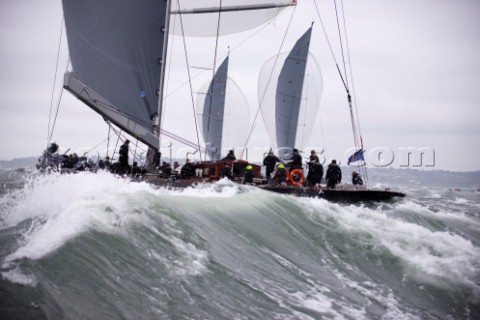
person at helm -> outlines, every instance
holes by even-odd
[[[244,176],[244,183],[253,183],[253,180],[255,176],[255,172],[252,165],[247,165],[245,169]]]

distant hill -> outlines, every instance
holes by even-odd
[[[467,188],[480,189],[480,171],[460,172],[441,170],[424,170],[405,168],[406,169],[383,168],[369,168],[368,171],[369,185],[378,184],[389,186],[410,186],[415,187],[428,186],[448,188]],[[342,167],[343,174],[345,182],[350,181],[351,171],[355,168],[347,167]]]
[[[38,161],[38,157],[26,157],[22,158],[17,158],[10,160],[0,160],[0,169],[10,169],[25,168],[29,168],[34,167],[37,161]]]

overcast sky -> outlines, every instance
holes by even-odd
[[[431,148],[435,153],[435,168],[461,171],[480,170],[480,1],[472,0],[363,0],[344,0],[345,15],[355,90],[363,139],[368,156],[375,157],[378,150],[391,150],[394,157],[391,167],[400,167],[402,147]],[[19,157],[40,155],[45,146],[62,20],[61,0],[38,1],[32,0],[0,0],[0,133],[2,140],[0,159],[6,160]],[[284,48],[288,51],[315,19],[311,49],[322,69],[324,84],[323,94],[315,128],[309,146],[325,150],[325,159],[336,158],[346,164],[345,153],[353,144],[346,97],[341,85],[313,5],[313,0],[299,0]],[[258,29],[230,37],[221,37],[219,43],[219,56],[231,49],[229,75],[242,89],[249,102],[252,123],[254,114],[258,107],[257,90],[258,74],[262,66],[278,49],[293,10],[291,9],[254,36]],[[64,148],[93,147],[106,138],[109,129],[101,117],[64,91],[53,138]],[[172,62],[167,105],[165,112],[165,128],[196,142],[188,86],[179,87],[186,81],[182,43],[180,37],[175,37],[172,47],[180,58]],[[188,51],[193,56],[191,65],[206,66],[212,61],[213,42],[194,39],[187,42]],[[256,147],[268,147],[271,141],[260,118],[249,144],[249,160],[260,160],[261,152],[254,152]],[[331,1],[317,0],[336,55],[340,59]],[[68,57],[67,42],[63,38],[53,106],[55,110]],[[193,83],[195,92],[210,75],[201,74]],[[379,159],[370,159],[373,164],[384,164]],[[252,38],[237,49],[237,44],[248,38]]]

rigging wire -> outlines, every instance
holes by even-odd
[[[359,137],[359,147],[363,150],[364,146],[363,145],[363,141],[361,132],[359,114],[358,109],[358,105],[356,99],[355,89],[353,77],[353,70],[351,62],[349,46],[348,45],[348,38],[345,15],[345,12],[343,4],[343,0],[340,0],[341,4],[343,20],[343,28],[345,36],[346,41],[345,41],[347,53],[348,65],[348,69],[350,73],[351,85],[353,101],[354,114],[356,122],[356,129],[358,133]],[[368,180],[368,174],[366,166],[358,164],[357,168],[361,171],[365,178],[365,184]]]
[[[169,46],[170,52],[169,56],[168,54],[169,60],[167,66],[168,67],[167,78],[165,82],[165,93],[168,93],[168,90],[170,81],[170,73],[172,69],[171,66],[172,66],[172,62],[174,43],[175,37],[169,37],[170,40],[171,38],[172,44]],[[163,126],[161,122],[162,120],[163,122],[166,117],[166,107],[162,107],[162,114],[158,116],[160,116],[161,121],[159,121],[158,126],[159,131]],[[174,29],[173,32],[175,32],[175,30],[177,15],[174,15],[174,19],[173,24]],[[165,102],[169,95],[166,95],[164,98]],[[160,132],[158,132],[158,136],[160,139]]]
[[[320,12],[318,8],[318,6],[316,2],[318,0],[314,0],[314,4],[316,9],[317,15],[319,19],[322,26],[322,29],[324,33],[325,38],[329,47],[331,55],[334,61],[334,63],[336,67],[342,82],[346,90],[348,90],[348,87],[343,75],[339,66],[333,50],[333,48],[330,41],[326,31],[326,28],[321,17]]]
[[[334,0],[337,23],[337,27],[340,39],[345,75],[343,75],[341,70],[337,61],[324,24],[319,11],[316,0],[314,2],[316,10],[324,32],[325,37],[338,72],[342,81],[348,97],[349,109],[351,115],[352,129],[354,138],[355,148],[361,147],[363,150],[363,141],[360,130],[358,113],[357,104],[355,100],[354,90],[353,75],[349,52],[347,32],[345,21],[345,16],[344,12],[343,1],[341,0],[341,5],[343,24],[343,28],[345,36],[345,40],[349,71],[352,84],[352,94],[351,96],[348,81],[346,64],[341,35],[337,4]],[[363,165],[363,170],[358,165],[359,170],[363,172],[366,182],[368,178],[365,165]],[[352,96],[353,94],[353,103],[352,100]]]
[[[343,46],[343,42],[340,25],[337,6],[337,2],[338,1],[334,0],[335,10],[336,16],[337,28],[339,39],[342,57],[343,69],[344,74],[347,93],[349,93],[349,87],[348,78],[345,60],[345,55]]]
[[[218,50],[218,46],[220,27],[221,16],[222,4],[222,0],[220,0],[218,13],[217,26],[215,44],[214,57],[213,61],[212,76],[211,84],[209,87],[210,89],[208,94],[210,95],[209,103],[208,118],[208,123],[207,127],[209,131],[210,128],[211,116],[211,112],[213,100],[213,93],[214,87],[215,75],[217,60]],[[207,157],[208,151],[208,149],[205,155],[205,157]],[[221,146],[219,146],[220,148],[220,156],[221,154]],[[205,147],[207,150],[207,146],[205,143]],[[207,143],[207,141],[204,142]],[[213,153],[212,156],[213,158]]]
[[[58,114],[58,110],[60,102],[61,97],[63,90],[61,90],[60,97],[59,101],[57,105],[57,109],[54,123],[50,132],[51,119],[53,102],[55,89],[58,70],[59,61],[60,57],[61,46],[63,34],[64,19],[62,16],[60,35],[59,39],[59,43],[57,51],[57,55],[55,71],[53,85],[51,99],[50,105],[49,118],[47,132],[47,148],[48,146],[48,142],[52,139],[53,133],[54,128],[56,120]]]
[[[281,43],[276,55],[274,63],[271,71],[264,91],[258,107],[251,127],[245,143],[243,149],[246,150],[247,145],[251,137],[256,124],[257,119],[260,111],[263,105],[264,98],[265,98],[268,86],[272,78],[274,70],[285,41],[287,35],[293,20],[294,15],[296,11],[296,7],[294,7],[293,11],[286,29]],[[274,139],[275,141],[275,136]]]
[[[195,111],[195,105],[194,101],[192,83],[191,79],[190,66],[187,51],[184,29],[183,23],[182,14],[179,15],[180,18],[180,22],[182,33],[183,44],[185,53],[185,58],[187,67],[187,71],[189,79],[190,94],[191,98],[193,115],[194,116],[195,126],[197,138],[197,143],[199,147],[198,149],[200,152],[200,143],[198,125],[196,116]],[[180,5],[179,0],[177,0],[178,8],[180,8]],[[200,160],[202,160],[201,152],[199,154],[200,156]]]
[[[266,23],[262,26],[256,31],[246,38],[240,42],[230,50],[228,54],[224,54],[220,56],[217,60],[217,61],[222,59],[238,48],[242,46],[245,42],[247,42],[252,38],[258,34],[262,32],[262,31],[273,23],[274,23],[274,20],[273,20]],[[186,81],[171,92],[170,93],[167,97],[175,93],[185,86],[189,82],[187,81]],[[206,70],[201,70],[199,73],[192,77],[192,79],[194,79],[201,75]],[[210,70],[210,66],[209,65],[206,69]]]

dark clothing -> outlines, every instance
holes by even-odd
[[[227,154],[228,155],[221,160],[228,161],[232,161],[236,160],[236,156],[234,155],[233,151],[231,151]]]
[[[119,161],[120,165],[124,166],[128,166],[128,158],[129,148],[128,143],[124,143],[120,148],[119,153]]]
[[[164,177],[169,178],[172,174],[172,169],[169,163],[163,163],[160,169]]]
[[[285,183],[287,179],[287,172],[285,168],[277,168],[277,169],[274,176],[274,181],[275,179],[277,183]]]
[[[245,183],[253,183],[253,180],[255,176],[255,173],[253,169],[245,169],[244,180]]]
[[[54,154],[57,150],[58,152],[59,146],[55,142],[52,142],[48,148],[47,151],[50,154]]]
[[[314,162],[310,164],[310,166],[307,177],[307,181],[308,185],[313,185],[320,184],[323,176],[323,166],[318,162]]]
[[[360,175],[359,174],[355,174],[357,175],[352,176],[352,184],[355,185],[363,185],[363,181]]]
[[[319,159],[319,157],[315,154],[312,155],[311,154],[309,158],[310,162],[311,163],[316,162],[320,162]]]
[[[327,182],[327,187],[334,188],[336,184],[341,182],[342,176],[341,170],[339,166],[334,163],[332,163],[328,165],[328,167],[325,178],[326,178]]]
[[[233,180],[232,173],[232,168],[230,166],[226,166],[222,169],[221,174],[221,178],[227,177],[228,179]]]
[[[273,154],[269,154],[264,158],[263,163],[266,167],[266,177],[269,181],[272,172],[275,170],[275,164],[278,162],[280,162],[280,159],[276,156]]]
[[[302,169],[302,159],[301,155],[297,152],[294,152],[292,157],[291,159],[292,161],[290,165],[290,170],[298,169]]]
[[[141,174],[143,173],[141,168],[137,165],[133,165],[132,167],[132,171],[131,171],[133,175]]]
[[[196,167],[193,163],[189,162],[187,162],[181,169],[180,174],[182,178],[186,178],[190,177],[195,176],[195,173]]]

